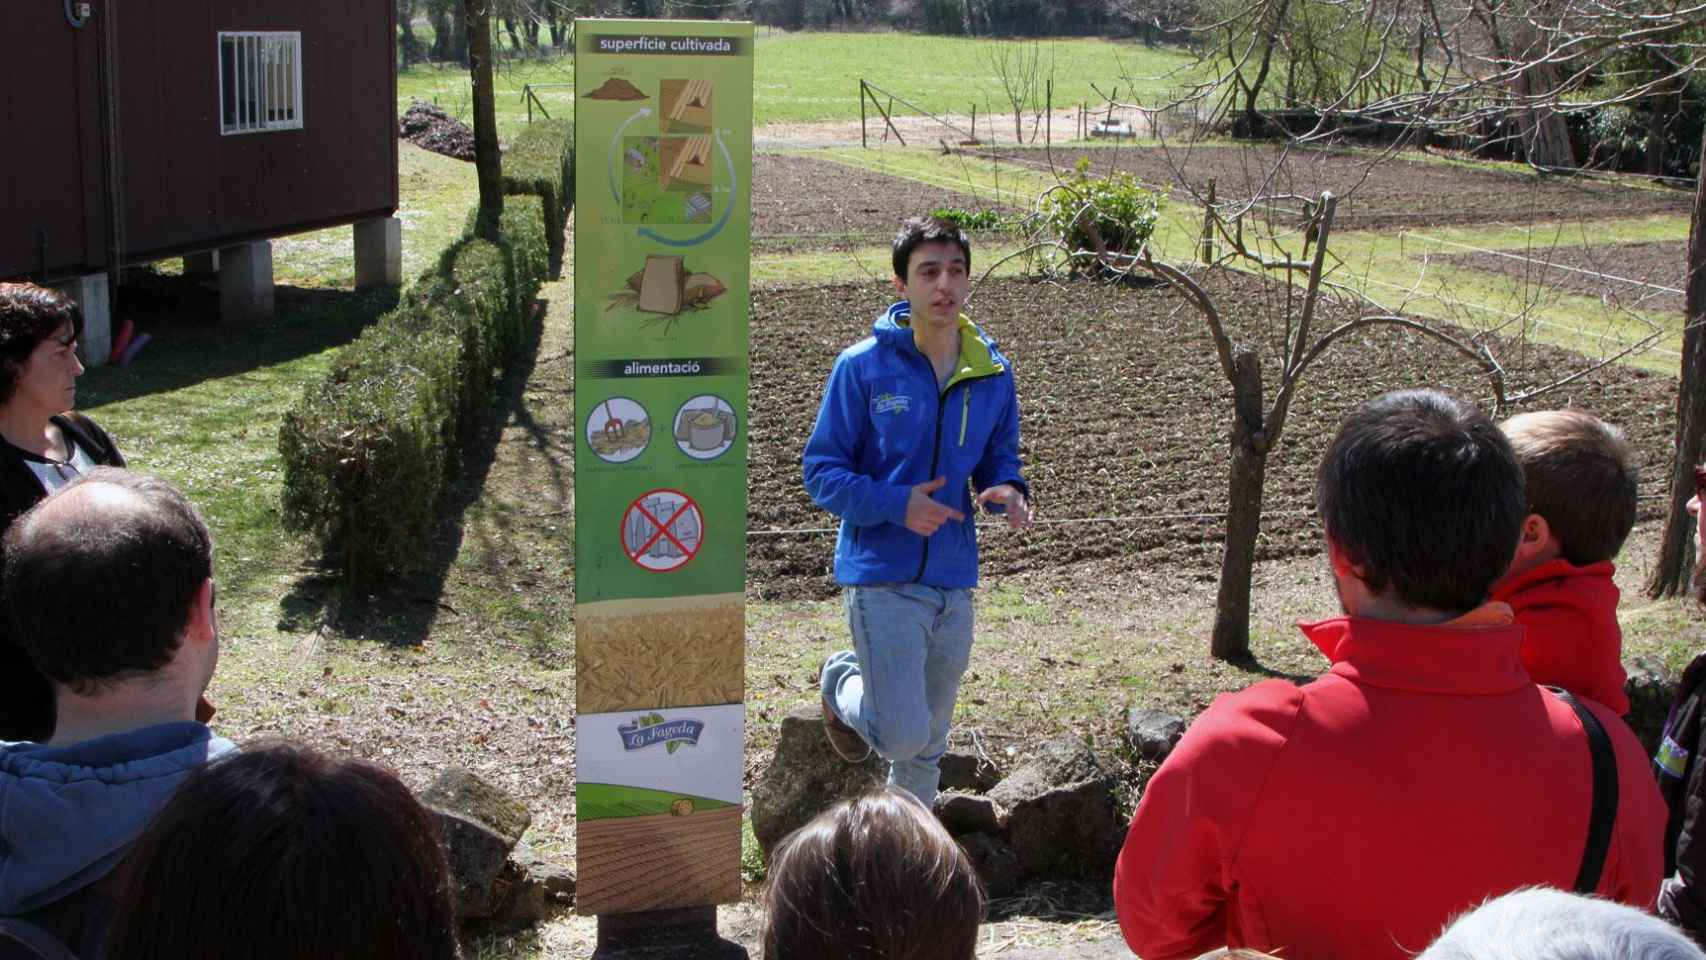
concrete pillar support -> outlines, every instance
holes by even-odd
[[[209,277],[219,274],[220,262],[218,250],[200,252],[187,255],[183,258],[183,267],[185,275],[195,277]]]
[[[219,252],[220,304],[221,322],[225,324],[241,324],[272,319],[274,309],[273,266],[270,240],[223,248]]]
[[[77,302],[83,316],[84,326],[79,341],[78,352],[86,368],[107,364],[112,346],[113,327],[107,274],[103,272],[77,277],[55,285],[59,291]]]
[[[395,216],[361,221],[354,224],[355,275],[357,288],[400,285],[402,277],[401,222]]]

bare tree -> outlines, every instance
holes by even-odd
[[[1249,119],[1262,116],[1261,84],[1270,55],[1283,50],[1291,72],[1298,9],[1327,6],[1361,29],[1355,49],[1320,47],[1349,81],[1328,90],[1287,82],[1288,93],[1314,112],[1311,120],[1291,129],[1294,142],[1325,140],[1351,124],[1383,124],[1403,131],[1398,140],[1433,141],[1483,149],[1503,145],[1541,172],[1573,173],[1576,160],[1565,125],[1567,115],[1621,107],[1649,109],[1684,90],[1706,62],[1706,1],[1686,0],[1237,0],[1199,25],[1212,61],[1210,77],[1186,97],[1223,116],[1240,105],[1251,130],[1278,125]],[[1693,489],[1692,468],[1701,455],[1706,424],[1706,347],[1700,327],[1706,316],[1706,178],[1697,178],[1684,273],[1687,281],[1678,405],[1678,434],[1661,558],[1646,587],[1653,596],[1675,593],[1686,584],[1692,547],[1685,505]],[[1399,86],[1390,81],[1395,72],[1410,79]],[[1649,147],[1662,152],[1662,137]]]
[[[1005,41],[988,44],[983,47],[984,58],[1001,87],[1003,95],[1013,111],[1016,143],[1024,143],[1023,118],[1027,106],[1035,106],[1041,110],[1042,95],[1045,85],[1054,75],[1053,47],[1051,45],[1046,68],[1041,45],[1034,40],[1027,43],[1016,41]]]

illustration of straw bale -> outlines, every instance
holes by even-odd
[[[611,601],[581,605],[576,612],[576,704],[582,714],[740,702],[744,695],[744,599],[739,593],[672,599]]]
[[[661,115],[660,131],[667,133],[673,130],[706,130],[712,125],[712,81],[703,79],[687,80],[661,80],[660,87]]]
[[[711,184],[711,139],[707,136],[661,138],[659,142],[659,185],[666,189],[699,189]]]
[[[708,273],[685,273],[677,279],[674,265],[668,263],[654,264],[654,261],[677,261],[685,271],[684,258],[652,254],[643,269],[629,276],[623,289],[612,293],[607,300],[606,312],[622,307],[636,307],[641,310],[673,316],[686,311],[705,309],[713,299],[727,292],[726,286],[716,277]],[[648,277],[654,278],[649,282],[662,286],[653,290],[655,298],[648,301],[645,294]],[[655,306],[674,304],[674,310],[650,309],[645,304],[649,302]],[[672,296],[671,292],[679,282],[679,296]]]
[[[585,95],[586,99],[597,100],[626,101],[644,100],[648,99],[648,95],[625,79],[613,77],[604,82],[601,86]]]
[[[679,314],[684,306],[687,273],[682,256],[648,255],[642,274],[642,280],[639,288],[638,309],[645,312],[664,314]]]

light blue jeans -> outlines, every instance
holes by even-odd
[[[968,588],[937,588],[910,582],[846,587],[843,595],[855,650],[837,652],[826,662],[820,681],[823,696],[841,720],[860,734],[890,765],[888,782],[909,791],[928,806],[933,804],[939,785],[939,760],[945,751],[960,680],[968,665],[973,639],[973,612]]]

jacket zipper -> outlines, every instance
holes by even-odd
[[[1000,375],[1000,373],[990,373],[955,381],[939,394],[931,466],[927,480],[935,477],[938,469],[941,437],[946,398],[955,386],[963,386],[962,420],[959,439],[959,445],[963,447],[969,414],[969,386],[972,382]],[[928,559],[930,538],[925,537],[918,571],[912,582],[920,582],[925,572]]]

